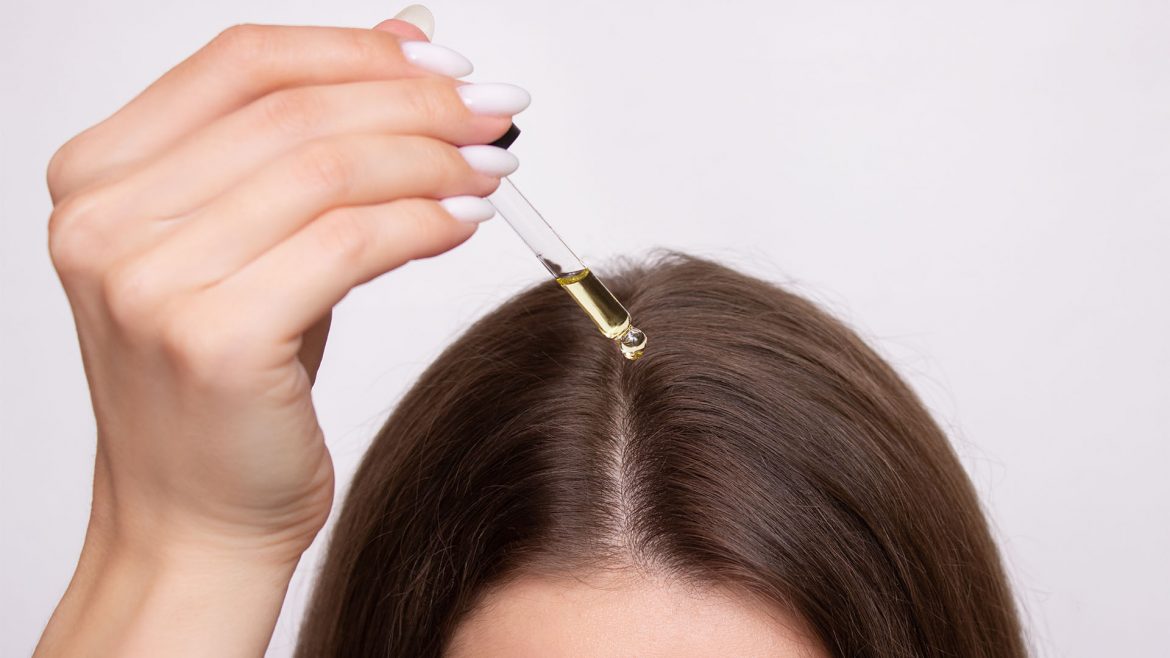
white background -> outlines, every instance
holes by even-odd
[[[1037,656],[1152,656],[1164,650],[1170,611],[1170,346],[1170,5],[1164,2],[984,0],[966,3],[874,1],[649,2],[435,1],[436,42],[458,49],[477,65],[471,81],[509,81],[530,89],[534,103],[518,117],[520,169],[513,177],[584,260],[603,273],[606,259],[660,245],[690,250],[788,284],[828,306],[876,346],[923,396],[954,442],[993,517]],[[124,0],[84,3],[5,0],[1,28],[0,363],[1,655],[28,655],[71,575],[86,523],[94,446],[93,419],[71,315],[47,256],[45,167],[52,152],[69,137],[107,116],[226,26],[239,22],[372,26],[401,8],[362,0],[170,3]],[[452,253],[406,266],[354,291],[339,305],[315,396],[343,487],[370,437],[423,367],[472,320],[545,272],[498,217]],[[318,540],[293,582],[269,655],[288,656],[320,547]]]

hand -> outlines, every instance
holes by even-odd
[[[427,43],[401,44],[426,38],[414,26],[389,20],[376,29],[243,25],[228,28],[113,115],[62,145],[48,165],[48,186],[55,205],[49,224],[49,250],[74,314],[98,429],[92,534],[97,533],[132,554],[164,559],[183,552],[256,555],[275,562],[296,561],[322,526],[330,510],[334,487],[332,463],[309,395],[328,331],[331,309],[350,289],[415,258],[437,255],[467,240],[477,225],[452,216],[478,205],[441,205],[437,198],[489,195],[516,164],[511,154],[490,146],[461,151],[459,145],[486,144],[502,134],[529,97],[511,85],[468,85],[442,74],[464,75],[460,56]]]

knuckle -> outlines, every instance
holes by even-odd
[[[209,45],[209,49],[218,55],[234,61],[249,62],[270,53],[274,39],[273,30],[268,26],[251,23],[240,23],[228,27],[216,35]]]
[[[102,295],[111,318],[119,328],[136,332],[140,331],[156,316],[161,301],[157,274],[144,260],[126,260],[111,266],[105,273],[101,282]]]
[[[56,150],[49,160],[46,171],[46,181],[50,194],[53,199],[61,198],[61,191],[65,188],[75,161],[76,141],[71,139]]]
[[[273,125],[281,132],[294,137],[302,137],[313,134],[324,118],[325,112],[325,102],[320,92],[305,88],[282,90],[269,94],[261,103],[264,116],[269,125]]]
[[[342,142],[338,140],[318,140],[306,146],[295,156],[294,169],[295,183],[317,189],[341,193],[349,189],[353,184],[355,173],[352,157],[345,149]]]
[[[338,208],[321,217],[314,227],[315,247],[328,258],[335,262],[351,262],[360,261],[372,244],[373,236],[368,222],[363,221],[361,212],[353,208]]]
[[[101,247],[105,239],[100,233],[99,219],[102,210],[94,195],[86,193],[80,193],[67,197],[55,206],[50,215],[48,223],[48,248],[52,264],[60,274],[68,276],[85,273],[93,260],[93,256]]]
[[[81,188],[92,175],[103,167],[105,158],[101,154],[94,151],[94,131],[102,124],[97,124],[86,129],[75,135],[59,147],[51,156],[45,171],[45,179],[51,200],[55,202],[68,196]]]

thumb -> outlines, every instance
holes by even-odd
[[[414,4],[406,7],[391,19],[386,20],[376,25],[373,29],[389,32],[406,40],[425,40],[429,41],[433,34],[434,28],[434,16],[424,5]]]

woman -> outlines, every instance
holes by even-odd
[[[605,277],[652,340],[646,358],[626,363],[553,282],[533,286],[475,324],[427,370],[380,431],[352,484],[301,634],[300,656],[745,655],[800,656],[1023,656],[1024,648],[1009,589],[972,487],[941,431],[895,373],[848,329],[799,297],[709,261],[670,253]],[[91,521],[75,576],[46,629],[36,655],[263,655],[294,567],[331,512],[334,471],[309,397],[334,306],[348,290],[409,260],[438,254],[466,240],[489,212],[480,200],[516,165],[509,153],[488,146],[528,101],[522,90],[506,85],[465,85],[452,78],[470,70],[460,56],[425,42],[425,31],[393,19],[372,30],[243,26],[226,31],[110,118],[67,143],[50,162],[50,250],[75,315],[99,431]]]

